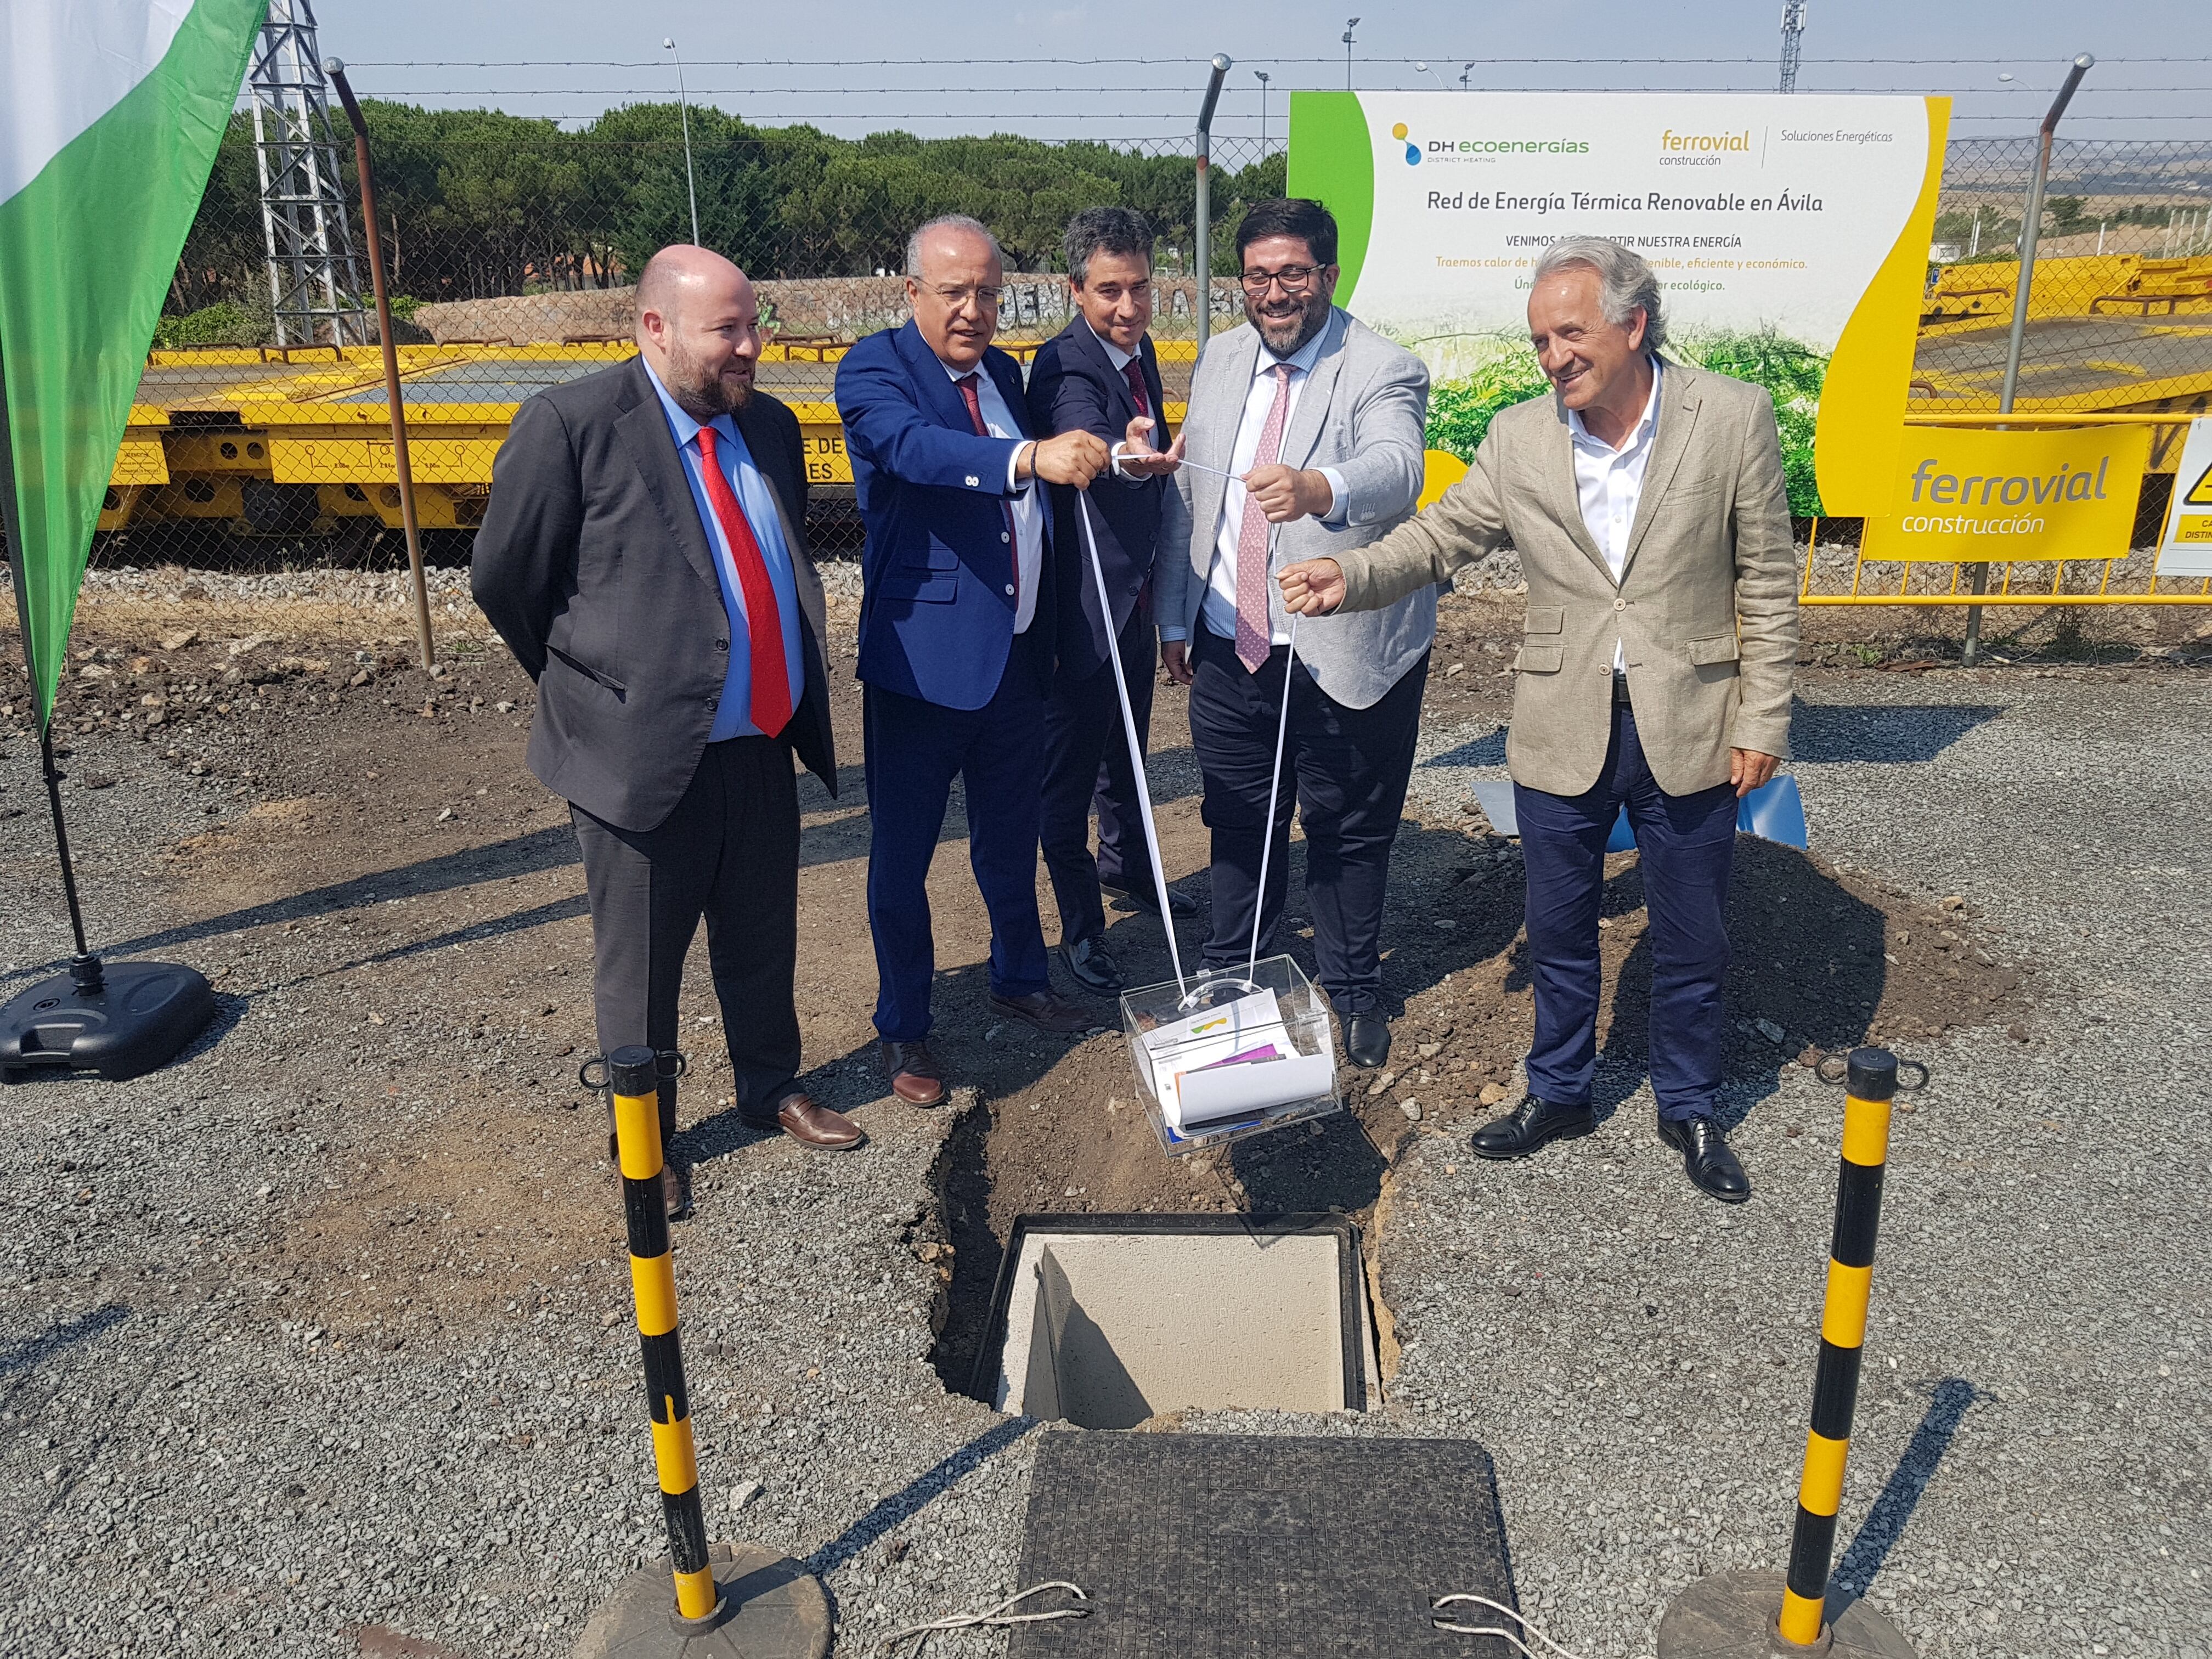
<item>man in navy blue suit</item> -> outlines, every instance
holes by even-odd
[[[1088,430],[1116,447],[1115,471],[1125,480],[1087,493],[1108,604],[1103,607],[1076,514],[1085,497],[1066,488],[1051,490],[1060,613],[1058,664],[1047,709],[1047,754],[1041,842],[1060,915],[1060,956],[1072,975],[1088,990],[1108,994],[1124,988],[1121,973],[1105,948],[1103,888],[1158,911],[1136,776],[1122,729],[1110,656],[1119,653],[1140,742],[1147,739],[1157,668],[1150,580],[1164,495],[1170,487],[1158,460],[1134,461],[1125,447],[1138,432],[1140,450],[1152,451],[1152,433],[1164,438],[1164,391],[1149,327],[1153,310],[1151,225],[1136,210],[1112,206],[1085,209],[1071,220],[1064,239],[1069,283],[1079,315],[1038,353],[1029,378],[1029,410],[1038,431]],[[1177,915],[1195,914],[1196,901],[1171,889],[1170,904]],[[1090,820],[1095,805],[1099,828],[1097,857],[1091,852]]]
[[[934,1106],[944,1098],[944,1072],[927,1046],[935,955],[925,884],[956,775],[963,781],[973,870],[992,923],[989,989],[994,1010],[1052,1033],[1075,1034],[1096,1022],[1053,992],[1036,898],[1045,692],[1051,674],[1055,613],[1047,515],[1036,480],[1083,489],[1109,465],[1109,446],[1087,430],[1039,440],[1030,434],[1018,366],[992,345],[1004,283],[1001,252],[987,228],[969,217],[948,216],[924,224],[908,241],[905,288],[913,320],[860,341],[840,362],[835,387],[866,533],[858,672],[863,683],[866,781],[872,824],[867,902],[880,985],[875,1018],[893,1093],[914,1106]]]

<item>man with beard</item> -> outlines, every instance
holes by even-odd
[[[1249,326],[1215,337],[1197,368],[1182,437],[1188,461],[1164,503],[1155,572],[1157,610],[1167,672],[1189,687],[1193,743],[1203,779],[1203,819],[1212,832],[1212,927],[1202,964],[1212,970],[1244,963],[1259,907],[1261,956],[1271,952],[1286,891],[1292,803],[1303,822],[1317,972],[1344,1025],[1346,1054],[1357,1066],[1381,1066],[1390,1051],[1378,951],[1388,865],[1408,781],[1436,612],[1434,588],[1419,587],[1382,610],[1305,622],[1297,636],[1276,820],[1266,823],[1291,635],[1270,565],[1321,557],[1377,540],[1412,514],[1424,483],[1428,374],[1420,362],[1334,307],[1337,225],[1319,203],[1291,198],[1255,204],[1236,233]],[[1258,891],[1262,848],[1272,838],[1267,893]]]
[[[631,1044],[674,1050],[683,962],[703,916],[741,1119],[823,1151],[850,1148],[863,1138],[851,1121],[812,1102],[796,1081],[801,1045],[793,1000],[799,825],[793,755],[836,793],[821,584],[804,544],[805,477],[796,416],[752,384],[762,342],[754,289],[738,266],[706,249],[678,245],[653,255],[637,283],[636,359],[535,396],[520,409],[495,465],[494,489],[472,556],[472,593],[539,690],[526,758],[538,779],[570,802],[592,912],[597,1036],[603,1053]],[[663,1180],[671,1217],[689,1212],[689,1169],[672,1152]],[[659,1092],[664,1148],[676,1134],[673,1078]]]

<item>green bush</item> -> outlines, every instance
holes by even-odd
[[[1471,462],[1495,415],[1504,409],[1547,392],[1549,383],[1526,343],[1498,342],[1487,361],[1470,374],[1433,386],[1428,410],[1427,444]]]
[[[1821,514],[1814,459],[1814,441],[1820,398],[1828,360],[1813,349],[1773,331],[1714,331],[1692,333],[1671,340],[1667,350],[1681,361],[1762,386],[1774,398],[1790,512],[1801,517]],[[1428,413],[1427,443],[1470,461],[1498,410],[1548,392],[1549,386],[1530,347],[1514,340],[1492,342],[1489,356],[1473,374],[1433,386]]]
[[[266,332],[263,321],[233,302],[221,301],[180,316],[163,316],[157,324],[153,343],[158,349],[220,345],[252,345],[262,343]]]

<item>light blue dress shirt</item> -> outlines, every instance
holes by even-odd
[[[703,454],[696,438],[702,424],[674,401],[648,363],[644,365],[668,421],[699,517],[713,551],[730,630],[726,676],[708,742],[763,734],[750,718],[752,680],[748,622],[732,550],[712,509],[705,483]],[[713,421],[719,464],[748,520],[775,591],[781,630],[793,711],[797,710],[805,690],[805,665],[795,576],[772,487],[755,464],[732,416],[721,415]]]

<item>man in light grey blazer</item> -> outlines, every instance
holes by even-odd
[[[1244,963],[1259,907],[1261,955],[1268,954],[1285,902],[1292,803],[1302,817],[1318,974],[1344,1024],[1346,1054],[1356,1066],[1380,1066],[1389,1053],[1378,949],[1387,871],[1407,783],[1436,616],[1433,587],[1421,584],[1370,612],[1303,623],[1297,631],[1279,803],[1273,825],[1265,823],[1290,654],[1290,617],[1269,572],[1279,564],[1364,546],[1407,518],[1423,487],[1428,374],[1419,361],[1334,307],[1336,223],[1316,202],[1280,199],[1254,205],[1237,232],[1249,326],[1214,339],[1197,368],[1179,445],[1188,460],[1164,504],[1154,576],[1164,663],[1190,691],[1190,717],[1212,854],[1208,969]],[[1267,893],[1258,892],[1262,843],[1271,836]]]
[[[1419,517],[1370,546],[1291,567],[1280,577],[1286,605],[1310,617],[1392,605],[1510,540],[1522,558],[1528,592],[1507,752],[1524,853],[1535,1018],[1526,1102],[1474,1135],[1478,1156],[1513,1158],[1595,1127],[1591,1097],[1600,976],[1598,922],[1608,833],[1625,806],[1638,848],[1653,960],[1649,1062],[1662,1139],[1680,1152],[1692,1182],[1723,1202],[1747,1199],[1749,1185],[1714,1113],[1725,1056],[1726,899],[1740,797],[1766,782],[1786,754],[1798,622],[1794,544],[1774,411],[1764,389],[1656,356],[1665,332],[1657,281],[1639,255],[1612,241],[1577,237],[1553,243],[1536,267],[1528,309],[1532,338],[1556,393],[1498,413],[1466,476]]]

